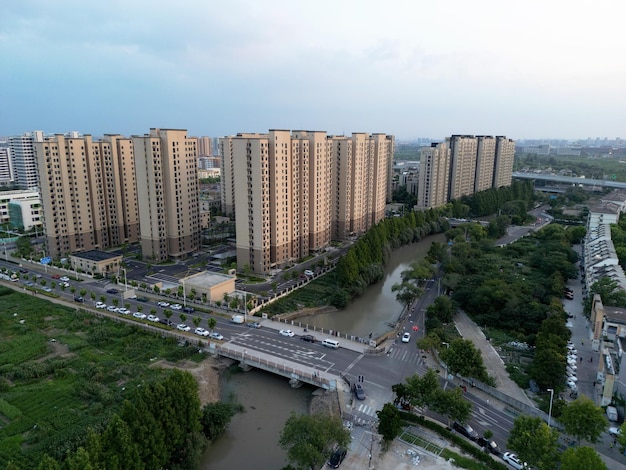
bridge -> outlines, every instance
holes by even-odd
[[[620,189],[626,189],[626,183],[616,181],[564,176],[548,174],[538,173],[514,172],[512,174],[513,178],[520,179],[528,179],[533,180],[554,182],[564,184],[606,187]]]

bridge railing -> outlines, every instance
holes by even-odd
[[[313,332],[332,337],[341,338],[367,345],[370,345],[370,337],[361,337],[345,333],[330,329],[327,329],[299,321],[296,319],[291,320],[272,317],[271,320],[279,323],[283,323],[286,325],[299,327],[308,332]]]
[[[316,370],[312,368],[304,368],[296,363],[280,360],[271,359],[255,354],[254,350],[245,350],[231,348],[225,345],[216,347],[216,352],[221,355],[241,362],[247,365],[272,372],[290,378],[299,380],[329,390],[336,390],[337,386],[337,382],[335,376],[328,376],[325,372]]]

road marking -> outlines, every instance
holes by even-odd
[[[344,373],[346,373],[350,371],[357,363],[359,361],[364,357],[364,354],[361,354],[344,370]]]

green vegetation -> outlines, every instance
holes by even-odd
[[[187,468],[180,451],[193,443],[200,450],[202,446],[195,437],[200,429],[200,408],[190,391],[198,392],[193,378],[160,368],[148,367],[156,358],[177,361],[182,359],[201,360],[196,347],[180,347],[175,340],[147,333],[140,329],[53,303],[0,286],[0,388],[2,395],[0,402],[0,467],[8,468],[10,461],[15,468],[24,469],[35,468],[47,453],[49,461],[63,461],[61,469],[71,462],[99,461],[101,456],[93,447],[98,439],[103,443],[111,433],[123,439],[128,435],[123,429],[129,428],[134,444],[126,449],[134,456],[136,446],[150,448],[143,440],[146,433],[132,426],[146,426],[153,438],[162,434],[155,422],[164,423],[163,419],[155,418],[151,425],[145,413],[169,412],[171,421],[180,414],[180,405],[185,407],[184,422],[173,431],[164,430],[169,442],[159,453],[158,467]],[[141,414],[142,418],[136,422],[128,417],[133,413]],[[123,468],[149,468],[130,465]],[[136,449],[141,457],[146,450]],[[194,458],[198,453],[186,452]],[[115,427],[118,431],[106,431]]]

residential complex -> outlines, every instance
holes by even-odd
[[[421,209],[440,206],[452,200],[491,188],[496,188],[510,185],[512,180],[512,172],[515,149],[514,141],[503,136],[481,136],[453,135],[443,143],[435,144],[421,150],[419,180],[417,196],[417,206]]]
[[[112,134],[95,141],[90,135],[80,136],[76,133],[67,136],[59,134],[34,142],[34,150],[39,171],[39,183],[45,219],[44,228],[48,256],[59,258],[76,252],[113,247],[141,240],[144,257],[159,261],[172,257],[185,256],[199,248],[199,228],[195,141],[186,140],[186,131],[151,129],[150,135],[128,138]]]
[[[270,130],[268,134],[243,134],[221,138],[219,142],[220,155],[222,159],[222,211],[228,215],[235,215],[236,223],[238,268],[242,269],[246,266],[259,273],[282,267],[327,247],[332,239],[361,234],[383,218],[387,194],[390,160],[393,156],[394,137],[383,134],[354,133],[350,136],[328,136],[325,131],[287,130]]]
[[[34,151],[36,142],[42,142],[44,138],[43,131],[36,131],[32,132],[28,132],[20,136],[13,136],[8,139],[9,147],[9,153],[12,167],[14,182],[20,189],[37,190],[38,186],[37,163]]]

